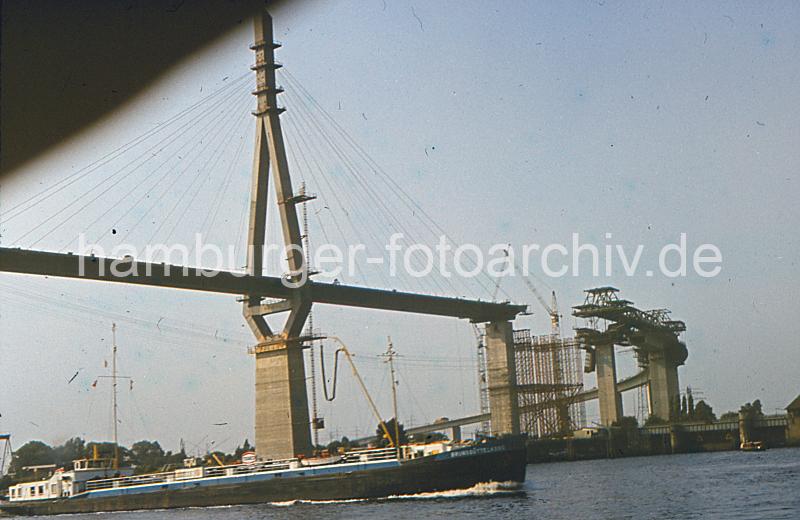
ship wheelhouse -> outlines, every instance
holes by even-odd
[[[9,487],[9,501],[45,500],[72,496],[85,491],[88,482],[93,480],[129,476],[133,474],[132,468],[114,468],[114,458],[86,458],[74,460],[72,469],[68,471],[62,468],[56,469],[50,477],[43,480],[20,483]]]

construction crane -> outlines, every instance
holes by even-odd
[[[551,291],[551,301],[549,304],[533,283],[528,276],[522,276],[522,279],[528,288],[548,314],[551,322],[551,334],[560,336],[560,317],[555,290]],[[519,272],[524,273],[520,266],[515,261],[515,267]],[[498,280],[495,290],[495,295],[499,289],[500,280]],[[506,249],[504,254],[508,255],[508,249]]]
[[[533,294],[542,307],[546,310],[550,318],[551,324],[551,330],[553,335],[560,335],[560,317],[555,290],[551,291],[551,303],[547,302],[528,277],[523,276],[523,280],[528,288]],[[502,277],[498,277],[494,289],[492,300],[495,301],[502,281]],[[510,243],[503,252],[506,257],[510,256],[508,252],[511,246]],[[516,268],[520,268],[517,264]]]
[[[527,277],[522,277],[529,290],[533,293],[537,300],[549,315],[551,323],[551,330],[553,335],[560,335],[560,315],[559,313],[557,299],[555,291],[551,291],[551,301],[548,305],[548,303],[534,285]]]

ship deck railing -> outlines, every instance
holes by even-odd
[[[361,462],[383,460],[389,460],[397,458],[397,450],[394,448],[368,448],[366,449],[349,451],[344,454],[344,462]]]
[[[130,487],[141,485],[177,482],[215,477],[234,476],[272,471],[288,470],[294,467],[298,469],[303,467],[301,459],[293,458],[289,459],[264,461],[254,463],[192,468],[185,468],[181,470],[157,473],[92,480],[86,482],[86,491],[93,491],[105,489]],[[380,448],[376,449],[363,449],[346,452],[336,463],[354,463],[397,459],[397,454],[395,448]],[[194,475],[186,470],[197,469],[202,471]]]

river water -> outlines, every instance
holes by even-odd
[[[116,520],[148,520],[165,518],[181,520],[327,519],[371,519],[392,518],[421,520],[431,518],[626,519],[714,518],[727,519],[800,519],[800,448],[772,450],[758,453],[730,452],[649,457],[528,465],[527,482],[518,490],[503,486],[482,486],[466,491],[399,497],[377,501],[357,501],[326,503],[307,503],[299,502],[251,506],[68,516],[71,519],[95,519],[106,515]]]

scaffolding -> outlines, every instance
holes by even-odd
[[[514,331],[515,357],[518,396],[520,409],[520,429],[531,436],[542,437],[563,436],[585,426],[585,404],[577,400],[577,394],[583,387],[583,376],[580,351],[574,339],[561,337],[557,334],[538,336],[532,336],[528,329]]]
[[[636,418],[639,425],[644,425],[650,415],[649,396],[649,385],[645,384],[646,385],[639,386],[635,395],[635,400]]]
[[[478,388],[479,394],[480,413],[485,415],[490,413],[489,387],[488,382],[488,371],[486,355],[485,332],[476,326],[475,330],[477,341]],[[479,432],[484,435],[489,435],[491,432],[490,421],[482,421],[479,428]]]

